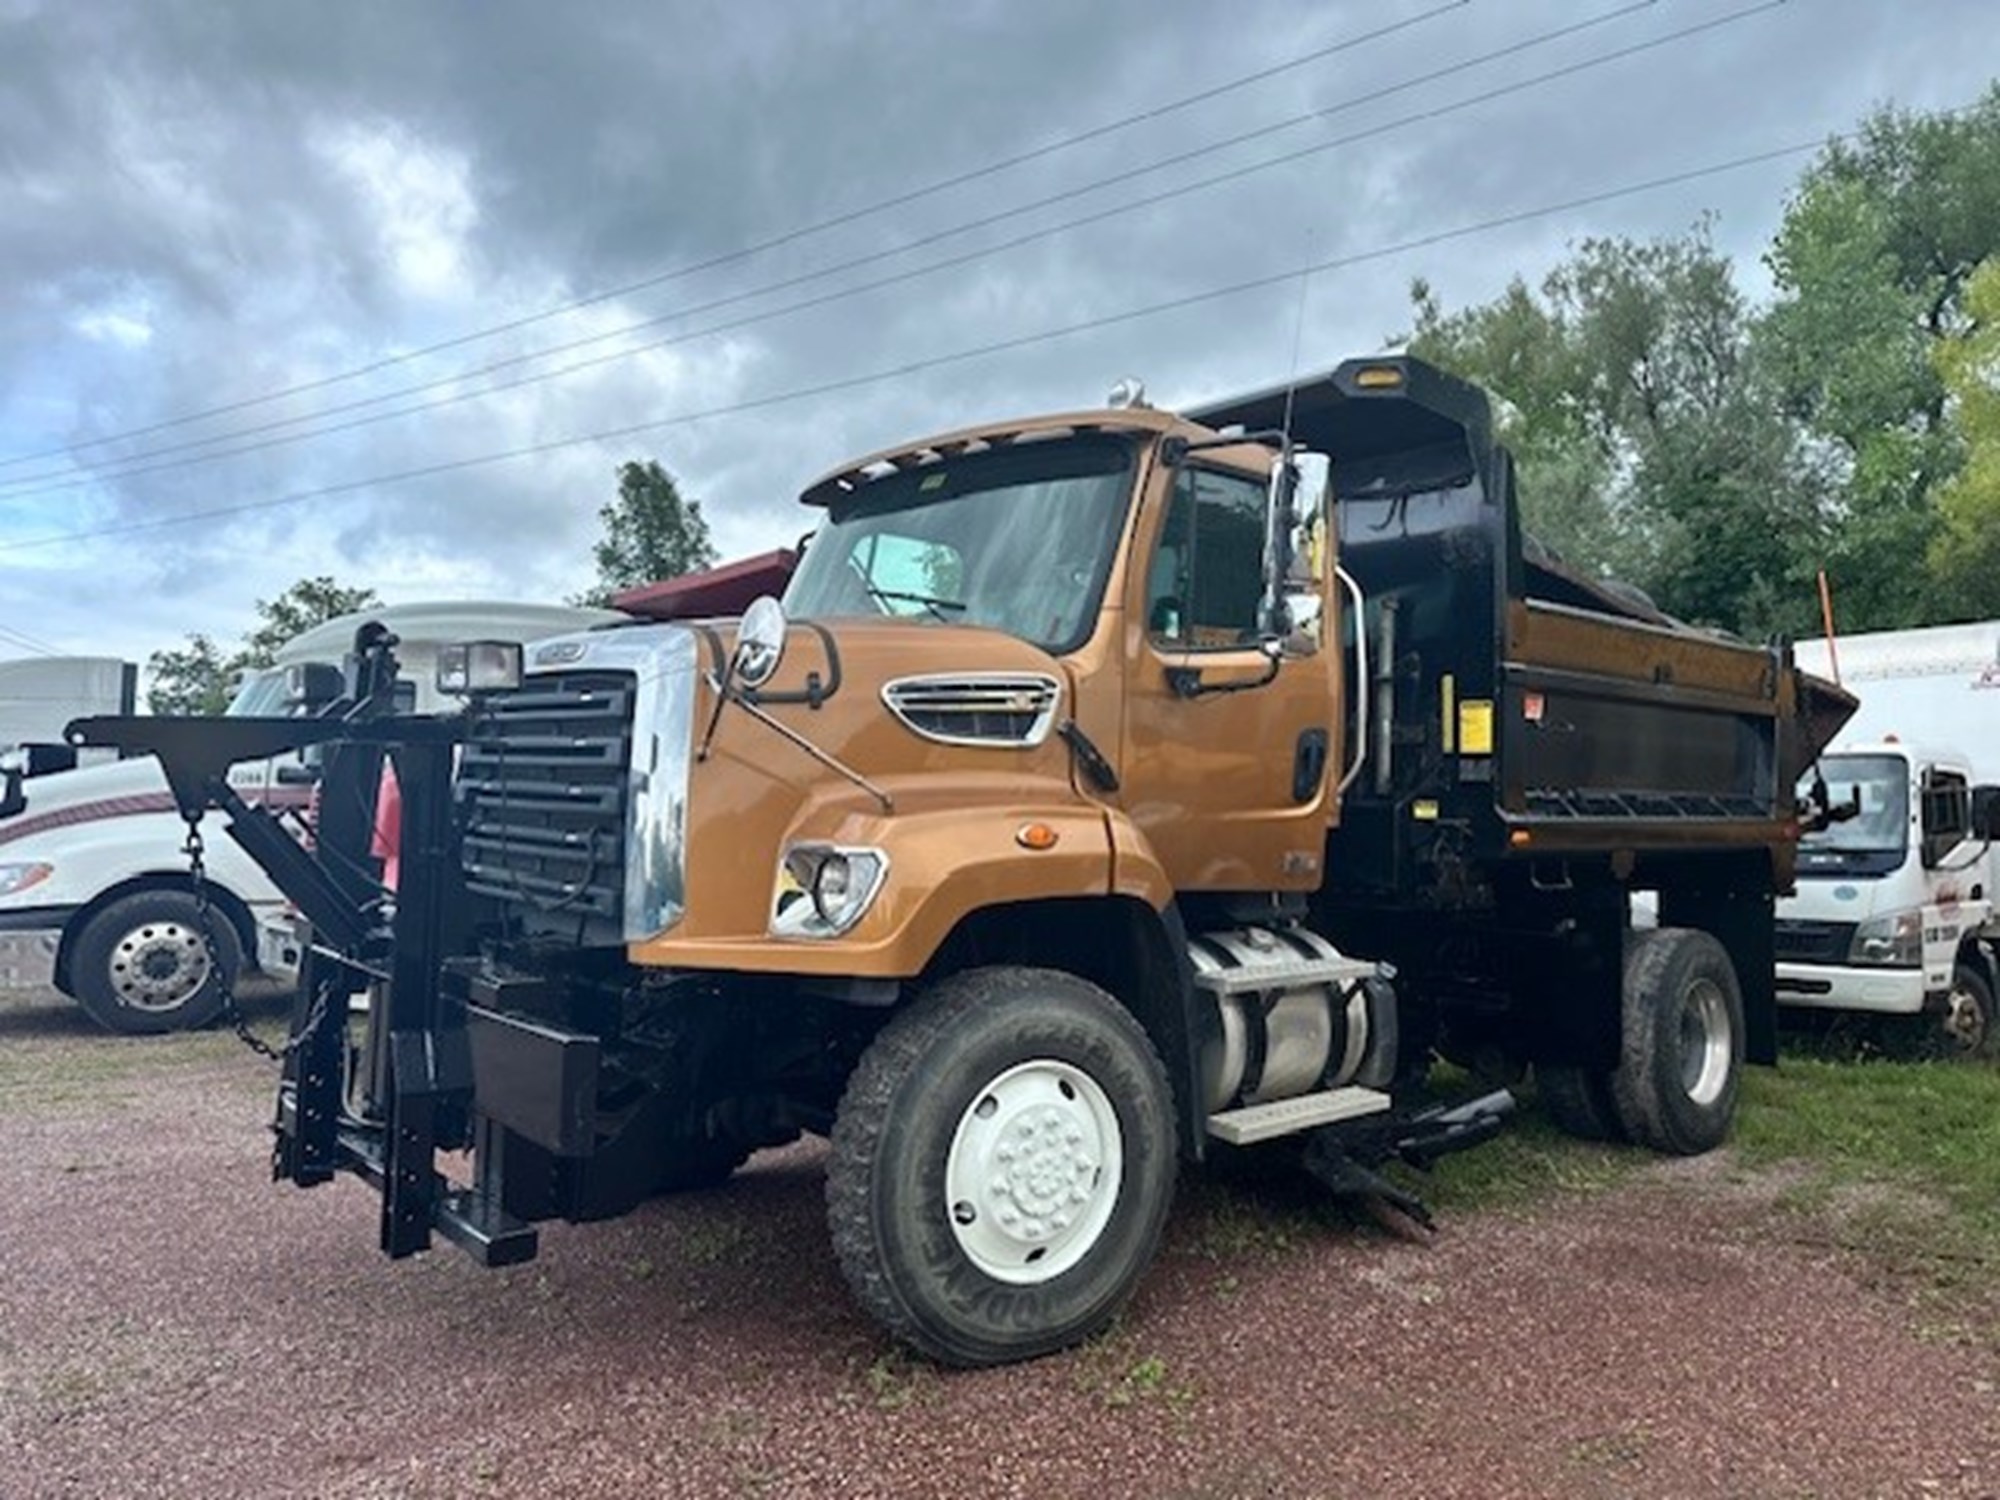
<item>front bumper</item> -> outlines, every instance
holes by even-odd
[[[79,907],[44,907],[0,914],[0,989],[46,988],[54,985],[57,959],[64,930]]]
[[[1775,987],[1780,1006],[1840,1010],[1902,1015],[1919,1014],[1925,1007],[1926,981],[1920,968],[1878,968],[1782,963],[1777,964]]]
[[[256,959],[259,970],[267,976],[296,983],[311,939],[311,925],[295,912],[280,909],[260,911],[256,919]]]

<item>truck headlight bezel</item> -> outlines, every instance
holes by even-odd
[[[1850,965],[1864,967],[1921,968],[1923,961],[1923,918],[1920,910],[1908,909],[1876,916],[1858,924],[1847,955]]]
[[[771,934],[781,937],[823,939],[837,937],[852,929],[868,912],[886,882],[890,862],[887,853],[879,848],[804,841],[788,847],[781,859],[770,924]]]

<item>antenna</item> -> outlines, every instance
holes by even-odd
[[[1306,253],[1300,275],[1294,322],[1294,335],[1280,436],[1279,460],[1273,468],[1267,502],[1267,534],[1265,540],[1265,589],[1260,604],[1260,630],[1281,637],[1288,629],[1284,587],[1292,572],[1286,554],[1290,544],[1289,532],[1296,519],[1293,505],[1296,477],[1293,459],[1292,427],[1312,260],[1313,233],[1309,226],[1306,231]]]
[[[1828,651],[1830,668],[1835,686],[1841,686],[1841,676],[1838,661],[1829,579],[1826,569],[1822,567],[1818,572],[1818,587],[1823,619],[1823,625]]]

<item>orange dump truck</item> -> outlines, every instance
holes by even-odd
[[[440,669],[463,714],[395,716],[393,639],[363,631],[341,701],[312,720],[91,722],[76,736],[159,753],[187,814],[216,805],[320,935],[293,1018],[276,1118],[278,1174],[303,1185],[352,1174],[380,1191],[382,1248],[407,1255],[442,1234],[496,1265],[533,1255],[537,1220],[612,1217],[665,1190],[721,1183],[757,1148],[826,1135],[830,1240],[857,1299],[899,1337],[946,1363],[993,1364],[1074,1343],[1110,1320],[1152,1258],[1181,1167],[1223,1154],[1288,1155],[1329,1185],[1422,1209],[1377,1170],[1394,1158],[1419,1163],[1492,1134],[1512,1102],[1504,1092],[1440,1103],[1426,1087],[1434,1054],[1529,1067],[1563,1126],[1683,1154],[1709,1149],[1730,1130],[1743,1065],[1773,1056],[1772,899],[1792,881],[1798,778],[1852,702],[1795,671],[1788,652],[1693,632],[1523,546],[1509,457],[1493,440],[1484,394],[1415,360],[1360,360],[1296,385],[1181,415],[1138,405],[968,428],[851,462],[804,491],[820,522],[784,594],[728,619],[602,628],[513,649],[472,643]],[[231,797],[228,762],[309,742],[324,745],[325,811],[314,856]],[[387,758],[404,794],[403,875],[391,904],[368,877],[364,809]],[[439,1174],[440,1148],[471,1148],[468,1182]],[[1654,892],[1659,926],[1630,930],[1630,897]]]

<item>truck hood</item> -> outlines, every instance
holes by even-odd
[[[136,815],[175,811],[176,804],[162,768],[154,756],[138,756],[28,779],[21,785],[26,806],[16,814],[0,820],[0,846],[52,828]],[[241,762],[231,770],[231,782],[248,801],[302,804],[309,796],[308,786],[268,787],[267,762]]]
[[[1861,877],[1838,875],[1829,878],[1800,874],[1794,895],[1779,898],[1775,913],[1780,920],[1851,923],[1860,923],[1875,916],[1922,906],[1925,898],[1921,876],[1906,868],[1885,876]]]
[[[97,804],[130,804],[136,799],[157,800],[161,808],[124,806],[122,812],[169,809],[173,806],[167,782],[158,762],[151,757],[137,757],[29,778],[23,784],[26,809],[10,818],[0,819],[0,843],[17,836],[22,825],[46,826],[48,816],[62,813],[67,821],[82,821],[75,815]]]

